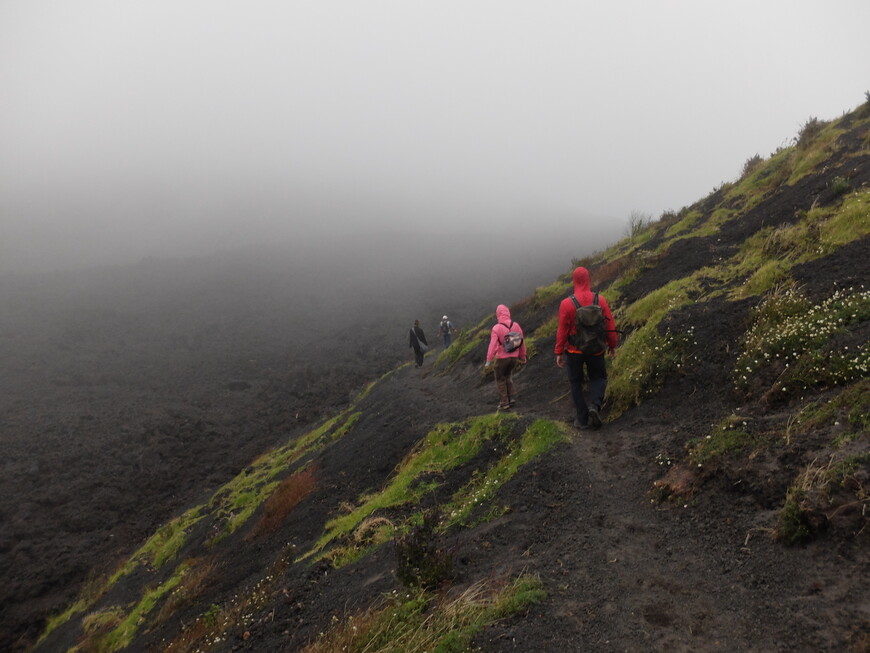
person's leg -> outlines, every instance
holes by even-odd
[[[417,367],[421,367],[423,364],[424,357],[423,352],[419,349],[415,349],[415,353],[416,363]]]
[[[607,372],[605,356],[601,355],[595,356],[587,356],[586,359],[587,370],[589,379],[589,403],[600,409],[604,399],[607,382]]]
[[[516,367],[518,359],[516,358],[508,358],[507,360],[505,375],[507,402],[511,407],[514,403],[515,394],[514,389],[514,385],[512,379],[513,372]]]
[[[601,427],[601,420],[599,414],[600,409],[604,399],[607,382],[607,373],[605,356],[599,355],[597,356],[585,356],[586,367],[589,379],[589,408],[590,412],[589,419],[590,423],[596,428]]]
[[[495,359],[494,372],[496,384],[499,395],[499,408],[505,409],[509,406],[508,383],[509,373],[510,369],[509,364],[512,359]]]
[[[575,408],[577,421],[580,425],[584,426],[588,424],[588,408],[583,395],[583,355],[570,353],[565,353],[571,393]]]

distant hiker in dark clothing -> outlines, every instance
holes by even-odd
[[[439,333],[442,335],[445,349],[451,345],[452,339],[452,334],[455,330],[453,323],[449,321],[448,316],[444,315],[439,326]]]
[[[423,364],[424,354],[428,349],[428,345],[423,331],[419,325],[419,321],[415,320],[414,325],[409,334],[409,347],[414,349],[416,363],[416,367],[420,368]]]
[[[555,350],[556,364],[561,368],[567,366],[572,398],[576,409],[574,426],[583,429],[601,427],[600,409],[604,398],[607,382],[607,374],[604,350],[612,357],[618,343],[614,319],[605,298],[591,290],[588,269],[578,266],[573,272],[574,294],[560,302]],[[596,296],[603,320],[600,342],[589,344],[586,353],[571,343],[577,343],[577,307],[594,304]],[[588,379],[589,401],[585,401],[583,392],[584,368]]]
[[[526,351],[522,329],[516,322],[512,321],[508,307],[504,305],[499,305],[496,310],[497,323],[492,327],[491,336],[484,369],[488,371],[494,360],[494,369],[496,385],[498,390],[500,402],[498,406],[499,410],[509,410],[514,404],[515,395],[512,374],[518,364],[525,364],[527,360]]]

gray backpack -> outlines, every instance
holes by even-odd
[[[582,307],[574,295],[570,296],[576,308],[576,317],[575,321],[576,333],[569,336],[569,343],[584,354],[599,354],[605,351],[607,346],[606,339],[606,329],[604,315],[599,303],[598,293],[594,293],[593,304]]]
[[[508,333],[506,333],[503,339],[503,347],[505,352],[509,353],[519,348],[523,342],[523,337],[520,332],[512,330],[516,322],[512,322],[510,327],[508,327]]]

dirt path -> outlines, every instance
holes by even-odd
[[[513,511],[461,542],[481,569],[496,574],[524,567],[541,575],[550,597],[525,617],[489,630],[476,641],[486,651],[546,650],[623,651],[654,650],[681,651],[841,651],[862,639],[870,614],[865,582],[870,576],[870,554],[859,545],[818,542],[802,548],[785,548],[768,536],[775,515],[759,508],[749,496],[702,493],[685,502],[659,505],[648,494],[654,480],[664,475],[656,455],[668,447],[673,428],[648,411],[607,425],[600,431],[574,431],[571,444],[532,466],[502,490]],[[476,379],[474,370],[450,378],[421,374],[411,382],[449,413],[491,412],[495,388]],[[563,420],[570,411],[567,396],[553,403],[565,381],[560,373],[544,370],[541,362],[518,379],[522,399],[517,408],[525,414]]]

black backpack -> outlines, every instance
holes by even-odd
[[[576,317],[575,321],[576,331],[575,335],[569,335],[569,343],[584,354],[598,354],[604,352],[607,346],[606,339],[606,329],[604,315],[599,303],[598,293],[594,293],[593,304],[582,307],[574,295],[570,296],[576,308]]]

